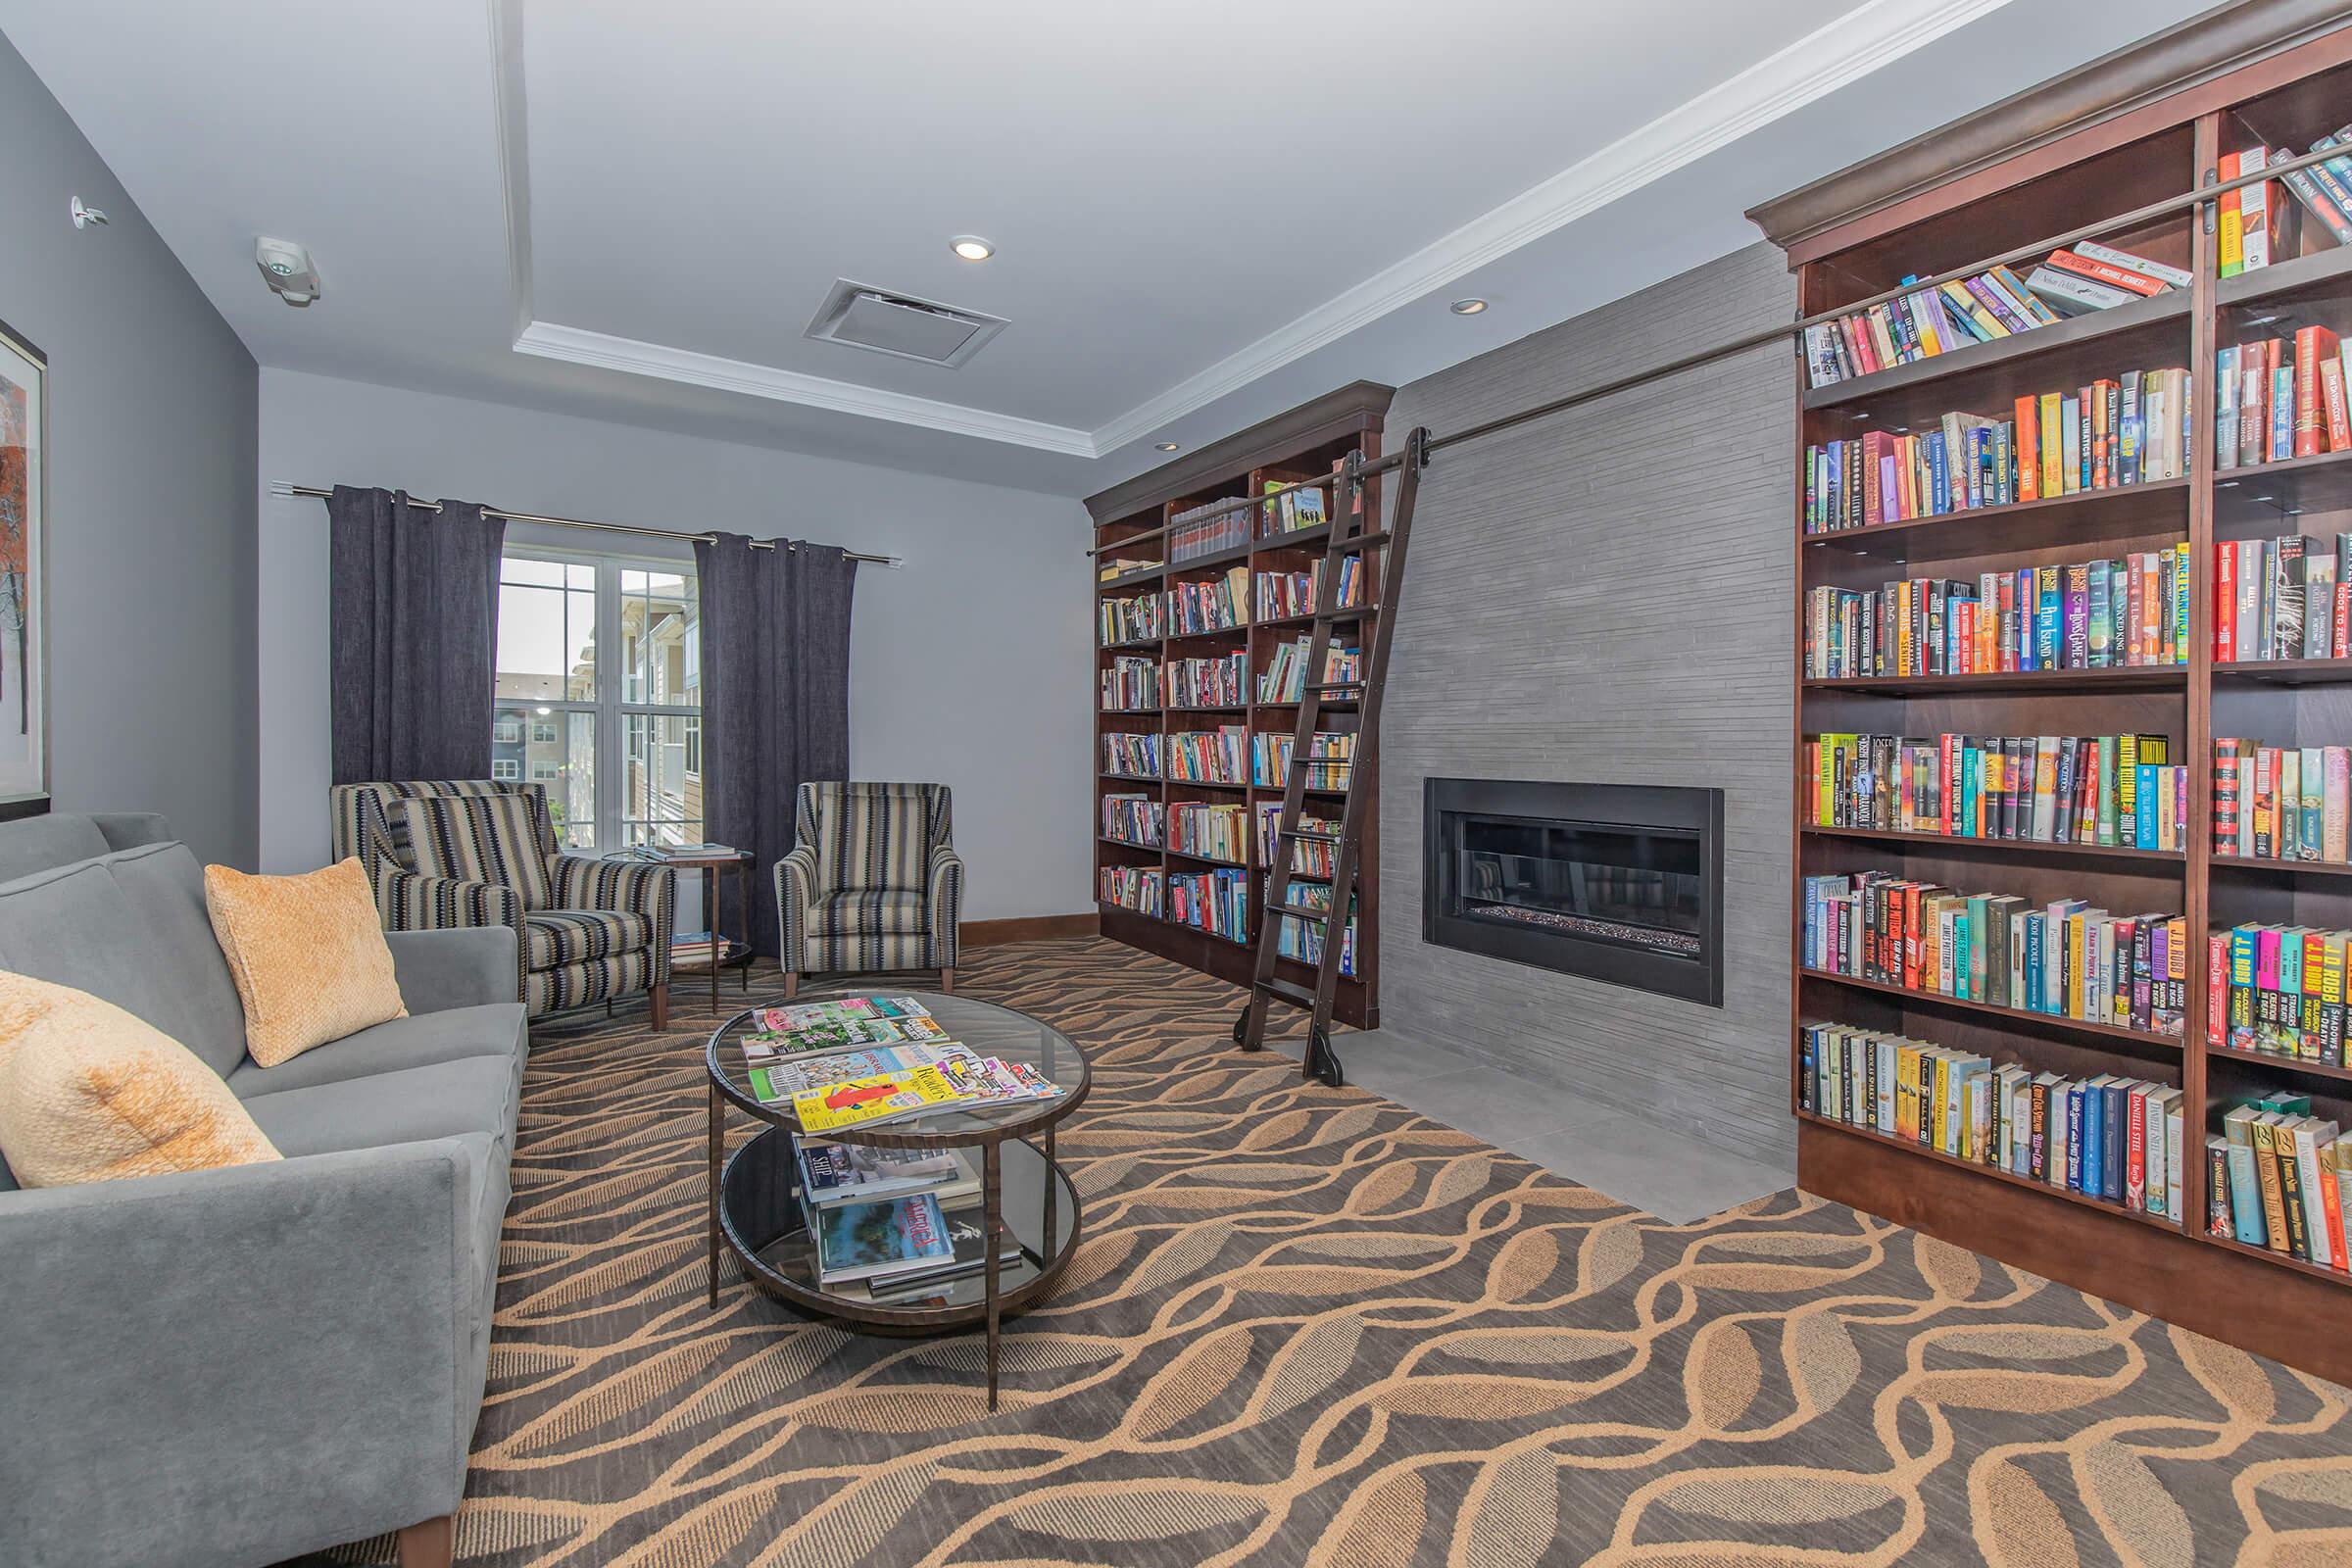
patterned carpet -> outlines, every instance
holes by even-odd
[[[960,974],[971,993],[1051,1017],[1090,1050],[1096,1089],[1060,1139],[1088,1200],[1087,1242],[1055,1297],[1007,1328],[1004,1409],[985,1413],[978,1339],[869,1339],[798,1318],[732,1279],[715,1313],[704,1304],[704,1021],[656,1038],[625,1022],[540,1033],[529,1067],[488,1394],[457,1546],[482,1568],[1048,1564],[1504,1568],[1580,1563],[2187,1564],[2352,1561],[2352,1431],[2345,1391],[1838,1206],[1786,1193],[1692,1226],[1671,1227],[1363,1092],[1305,1087],[1281,1055],[1239,1054],[1226,1039],[1238,992],[1106,942],[1062,942],[982,951]],[[389,1539],[335,1553],[340,1562],[387,1561]]]

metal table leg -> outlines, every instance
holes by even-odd
[[[709,1090],[708,1300],[711,1308],[717,1305],[719,1261],[719,1207],[721,1200],[722,1161],[724,1131],[724,1103],[714,1079]]]
[[[984,1228],[986,1313],[986,1362],[989,1408],[992,1413],[998,1408],[1001,1325],[1000,1294],[1002,1211],[1001,1140],[993,1140],[984,1146]]]

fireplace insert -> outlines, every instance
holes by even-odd
[[[1424,937],[1440,945],[1716,1005],[1722,1004],[1722,791],[1713,789],[1430,778],[1425,781]]]

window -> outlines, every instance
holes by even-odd
[[[520,763],[515,759],[493,759],[492,767],[492,778],[498,781],[518,781]]]
[[[704,838],[700,766],[698,604],[692,568],[670,563],[516,548],[503,558],[499,612],[494,777],[516,780],[527,761],[529,778],[545,785],[559,839],[568,849],[598,849],[648,842],[690,843]]]

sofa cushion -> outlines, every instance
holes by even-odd
[[[820,795],[814,837],[817,856],[817,887],[844,890],[919,890],[924,886],[928,848],[928,790],[920,785],[854,784],[829,797]]]
[[[530,797],[501,792],[493,795],[413,797],[392,804],[391,822],[394,844],[401,858],[420,875],[493,883],[514,889],[526,910],[545,909],[551,903],[550,875]]]
[[[68,813],[46,813],[10,822],[0,834],[0,881],[10,880],[104,856],[113,850],[98,823],[91,816]]]
[[[216,1073],[183,1047],[138,1017],[85,992],[16,973],[0,972],[0,1147],[16,1179],[32,1188],[192,1171],[276,1160],[281,1156]]]
[[[504,1144],[514,1123],[520,1079],[520,1059],[502,1055],[473,1056],[252,1096],[242,1102],[263,1133],[287,1156],[430,1140],[469,1133],[490,1133]]]
[[[645,914],[616,910],[536,910],[525,914],[523,935],[527,969],[540,970],[647,948],[652,942],[652,920]]]
[[[406,1013],[366,870],[356,856],[307,874],[276,876],[250,875],[220,864],[205,867],[205,886],[211,918],[243,1004],[248,1053],[265,1067],[279,1065],[307,1050]]]
[[[860,935],[920,936],[928,932],[928,897],[917,891],[849,891],[821,896],[813,901],[808,914],[808,935],[816,938]]]
[[[278,1066],[266,1067],[249,1060],[228,1075],[228,1086],[240,1099],[479,1056],[517,1061],[527,1053],[527,1019],[519,1002],[464,1006],[394,1019],[312,1049]]]

